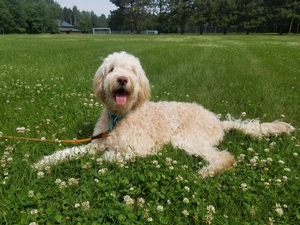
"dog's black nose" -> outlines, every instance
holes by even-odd
[[[128,78],[124,76],[121,76],[117,78],[117,82],[121,85],[123,86],[127,84],[128,82]]]

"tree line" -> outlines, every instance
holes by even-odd
[[[81,11],[75,6],[72,8],[62,8],[55,0],[0,0],[0,33],[59,33],[58,27],[55,21],[58,19],[63,20],[73,25],[85,33],[91,33],[93,27],[110,27],[112,31],[128,31],[131,33],[139,33],[144,30],[158,30],[159,33],[185,33],[188,27],[198,26],[200,35],[204,32],[206,27],[210,26],[222,28],[223,33],[226,34],[228,30],[233,28],[237,31],[242,31],[247,33],[256,32],[258,28],[262,28],[258,32],[268,32],[267,27],[276,27],[277,33],[298,33],[300,21],[300,0],[109,0],[118,8],[112,11],[107,19],[104,14],[98,16],[92,11]]]
[[[107,27],[107,19],[105,15],[97,16],[92,10],[91,12],[85,11],[81,11],[74,5],[72,9],[67,7],[62,8],[56,1],[52,0],[0,0],[0,33],[4,34],[13,33],[27,33],[31,34],[44,33],[59,33],[58,26],[56,22],[59,19],[67,22],[86,33],[90,33],[93,27]]]
[[[247,34],[251,32],[255,32],[258,27],[276,26],[279,33],[285,32],[289,33],[294,32],[298,32],[300,20],[300,0],[109,0],[118,7],[117,9],[111,12],[109,23],[112,30],[117,30],[128,29],[132,32],[139,32],[146,29],[155,29],[164,33],[171,33],[178,32],[183,34],[188,26],[200,26],[199,32],[203,33],[203,27],[209,26],[213,26],[222,28],[225,35],[228,28],[232,28],[244,30]]]

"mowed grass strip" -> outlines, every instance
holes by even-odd
[[[0,132],[4,135],[9,135],[57,140],[89,137],[103,107],[93,96],[92,79],[103,58],[114,51],[126,51],[139,57],[152,86],[152,101],[174,101],[197,102],[225,119],[227,112],[237,118],[246,113],[245,119],[259,118],[263,121],[281,120],[290,123],[298,129],[290,136],[280,136],[254,140],[237,132],[229,132],[218,148],[227,149],[239,160],[234,168],[214,177],[200,180],[197,171],[206,163],[198,158],[189,156],[180,150],[166,145],[158,155],[145,158],[138,158],[133,162],[106,163],[100,160],[101,155],[83,157],[38,171],[32,170],[31,165],[43,156],[70,145],[55,143],[45,143],[0,139],[0,186],[0,221],[4,224],[154,224],[300,224],[299,183],[298,175],[299,169],[300,137],[299,133],[300,91],[299,36],[255,35],[202,35],[157,35],[9,35],[0,37]]]

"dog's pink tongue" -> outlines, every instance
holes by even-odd
[[[116,101],[118,105],[124,105],[125,104],[127,100],[127,96],[125,95],[116,95]]]

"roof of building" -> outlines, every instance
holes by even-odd
[[[70,32],[68,31],[75,32],[81,32],[81,30],[74,28],[74,26],[65,21],[61,20],[56,20],[56,22],[59,27],[59,31],[64,32]]]

